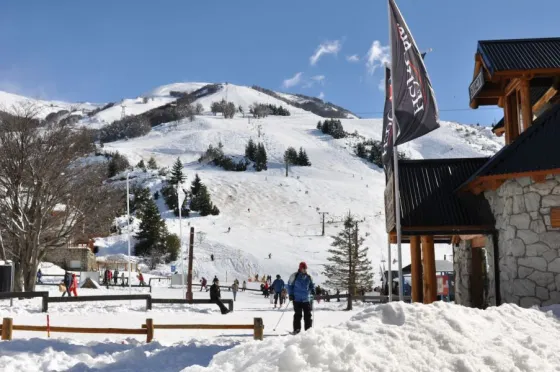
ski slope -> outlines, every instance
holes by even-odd
[[[159,126],[143,137],[106,144],[107,149],[125,154],[133,164],[154,157],[159,165],[170,167],[177,157],[181,159],[187,179],[183,187],[188,188],[196,172],[208,187],[213,201],[221,210],[220,216],[183,219],[183,240],[188,242],[188,226],[204,233],[204,240],[195,242],[195,277],[234,276],[241,278],[265,274],[286,276],[295,270],[299,261],[306,261],[316,282],[323,283],[322,265],[326,263],[332,235],[339,231],[343,217],[350,212],[365,222],[360,225],[376,274],[387,255],[383,194],[385,184],[383,170],[353,155],[353,147],[357,140],[353,137],[337,140],[316,130],[316,124],[321,118],[307,112],[297,112],[289,117],[269,117],[257,120],[237,116],[229,121],[219,116],[198,116],[194,122],[182,121]],[[468,157],[493,155],[502,145],[498,139],[488,135],[489,129],[444,122],[440,129],[401,148],[412,158]],[[259,173],[249,170],[245,172],[227,172],[214,166],[199,164],[197,160],[210,144],[215,146],[221,142],[227,155],[243,155],[246,143],[250,138],[265,145],[268,154],[269,170]],[[362,120],[349,119],[341,121],[347,132],[356,132],[367,138],[380,139],[382,122],[377,119]],[[287,178],[283,163],[283,152],[290,146],[307,150],[312,167],[292,167]],[[228,91],[228,98],[238,105],[250,104],[260,93],[249,88],[236,87]],[[167,211],[160,199],[159,204],[171,232],[179,233],[179,220]],[[112,253],[118,252],[115,246],[126,248],[124,237],[110,237],[114,242],[105,242]],[[450,246],[442,245],[436,248],[436,259],[443,259],[452,253]],[[155,192],[162,184],[157,177],[143,182]],[[325,236],[321,236],[321,220],[318,212],[328,212]],[[410,263],[408,248],[405,244],[403,251],[403,266]],[[222,90],[216,99],[224,98],[226,92]],[[168,272],[169,268],[163,267],[159,271]],[[216,257],[215,261],[210,260],[211,253]],[[391,256],[396,258],[396,247]]]
[[[11,93],[0,91],[0,111],[4,111],[12,114],[14,110],[21,109],[22,105],[32,105],[35,110],[37,110],[37,117],[43,119],[49,114],[55,112],[62,110],[67,110],[73,112],[73,114],[82,114],[98,107],[98,104],[86,103],[74,103],[59,101],[49,101],[31,98]]]

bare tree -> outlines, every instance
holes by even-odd
[[[0,116],[0,231],[7,258],[15,262],[15,291],[34,291],[37,268],[48,250],[62,247],[80,234],[88,234],[93,229],[102,228],[103,223],[97,225],[92,220],[105,221],[110,227],[110,219],[114,217],[115,211],[111,204],[117,203],[117,193],[113,187],[104,184],[106,165],[86,161],[86,157],[94,149],[92,139],[88,132],[76,130],[72,127],[58,123],[50,123],[39,128],[35,119],[38,107],[28,104],[12,108],[13,115]],[[86,220],[88,224],[87,232],[85,225]]]

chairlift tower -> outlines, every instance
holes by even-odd
[[[124,100],[121,104],[121,119],[124,119],[126,116],[126,106],[124,104]]]

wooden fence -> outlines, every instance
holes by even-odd
[[[73,327],[47,326],[13,325],[13,318],[4,318],[0,328],[2,340],[12,340],[14,330],[18,331],[47,332],[50,336],[50,332],[80,333],[91,334],[121,334],[146,335],[146,342],[150,343],[153,339],[155,329],[194,329],[215,330],[238,329],[253,329],[253,336],[255,340],[263,340],[264,324],[262,318],[254,318],[253,324],[159,324],[154,324],[153,319],[146,319],[146,323],[139,329],[123,328],[95,328]]]

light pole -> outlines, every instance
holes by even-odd
[[[182,294],[182,298],[185,298],[185,293],[184,266],[184,262],[182,250],[183,250],[182,224],[182,206],[180,194],[180,185],[178,182],[177,187],[177,198],[179,214],[179,228],[180,250],[180,254],[179,254],[181,261],[181,272]]]
[[[129,294],[131,294],[131,251],[130,230],[130,204],[129,183],[129,174],[131,173],[127,173],[126,183],[127,195],[127,229],[128,251],[128,278]]]

